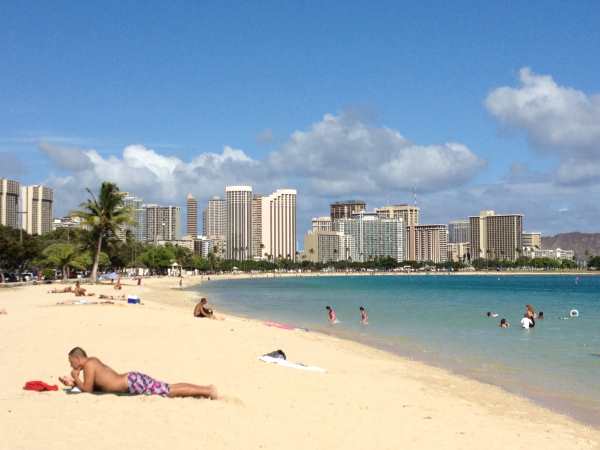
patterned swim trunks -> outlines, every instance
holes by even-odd
[[[168,383],[158,381],[147,375],[137,372],[129,372],[127,377],[128,381],[128,389],[130,394],[141,395],[156,395],[167,396],[170,391],[170,387]]]

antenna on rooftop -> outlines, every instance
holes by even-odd
[[[417,198],[416,187],[413,187],[413,194],[414,206],[417,206]]]

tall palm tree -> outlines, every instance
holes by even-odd
[[[71,215],[81,217],[83,221],[91,230],[96,239],[96,246],[95,250],[91,276],[91,282],[97,281],[97,273],[100,255],[104,239],[111,235],[115,235],[119,227],[133,222],[132,211],[128,208],[124,206],[123,199],[125,193],[120,192],[118,187],[115,183],[109,182],[103,182],[100,188],[98,199],[90,189],[86,189],[91,198],[80,205],[81,210],[72,212]]]

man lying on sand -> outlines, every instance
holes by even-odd
[[[50,293],[68,293],[72,292],[72,290],[71,286],[69,286],[62,289],[59,289],[55,288],[47,292]]]
[[[98,298],[100,299],[117,300],[125,301],[126,299],[125,295],[117,296],[110,295],[100,294]]]
[[[137,395],[158,395],[168,397],[191,397],[217,399],[217,391],[214,385],[202,386],[186,383],[180,383],[170,384],[156,380],[147,375],[137,372],[130,372],[123,374],[119,374],[95,357],[88,357],[85,351],[79,347],[75,347],[68,354],[69,362],[72,368],[71,375],[58,378],[66,386],[79,388],[83,392],[89,392],[100,391],[108,393],[127,393]],[[79,376],[82,370],[84,379],[82,382]]]

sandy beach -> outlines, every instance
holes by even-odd
[[[50,294],[46,291],[61,284],[0,289],[0,308],[8,313],[0,316],[0,367],[2,391],[0,398],[0,449],[124,448],[171,449],[441,449],[589,449],[600,447],[600,432],[494,387],[349,341],[312,332],[271,328],[260,322],[229,316],[222,321],[193,318],[191,310],[196,294],[177,288],[177,278],[146,279],[140,288],[127,280],[120,294],[138,294],[144,304],[55,305],[60,301],[75,300],[74,294]],[[69,373],[67,353],[76,344],[121,372],[139,370],[164,381],[215,384],[224,399],[217,401],[152,397],[85,394],[70,395],[63,391],[38,393],[21,390],[26,380],[41,380],[58,385],[58,376]],[[270,365],[257,360],[259,355],[282,348],[290,360],[324,368],[325,374]],[[93,292],[113,295],[117,292],[110,286],[89,286]],[[186,285],[200,280],[186,279]]]

